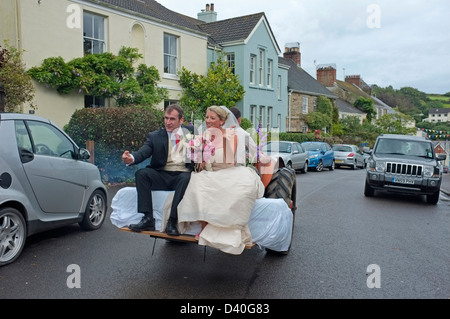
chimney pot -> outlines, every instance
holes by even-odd
[[[206,4],[206,11],[210,11],[210,5],[208,4]]]
[[[210,8],[211,11],[214,11],[214,3],[211,3]]]

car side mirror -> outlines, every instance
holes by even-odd
[[[437,157],[437,161],[445,161],[447,157],[446,154],[438,154]]]
[[[88,150],[84,148],[80,148],[79,151],[78,155],[78,159],[83,160],[88,160],[90,157],[91,156],[89,151]]]

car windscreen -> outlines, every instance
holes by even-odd
[[[287,153],[291,153],[291,149],[292,147],[291,143],[286,143],[280,142],[278,143],[268,143],[263,149],[264,152],[268,152],[268,153],[272,152]]]
[[[306,151],[320,151],[321,147],[321,144],[319,143],[303,143],[302,145]]]
[[[403,140],[385,139],[380,139],[378,142],[374,151],[374,154],[379,155],[384,155],[388,154],[393,155],[403,155],[419,157],[428,158],[434,158],[433,145],[429,142]]]
[[[340,145],[334,145],[333,148],[334,151],[341,152],[352,152],[352,148],[350,146]]]

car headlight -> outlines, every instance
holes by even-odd
[[[424,169],[423,176],[428,178],[433,177],[434,171],[434,167],[432,166],[424,165]]]
[[[309,156],[309,158],[314,159],[314,158],[318,158],[319,155],[317,154],[313,154]]]
[[[375,170],[378,172],[383,173],[385,172],[386,162],[384,161],[376,161],[375,164]]]

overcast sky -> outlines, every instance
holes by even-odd
[[[197,18],[197,13],[204,9],[207,3],[213,3],[220,20],[261,12],[265,13],[280,48],[283,52],[285,44],[291,42],[299,42],[302,55],[302,67],[316,79],[316,65],[327,64],[336,64],[338,80],[344,80],[345,75],[360,75],[367,84],[376,84],[382,87],[392,85],[396,90],[405,87],[412,87],[424,92],[444,94],[450,91],[450,0],[444,0],[260,0],[215,0],[211,2],[203,0],[156,0],[162,5],[173,11]]]

